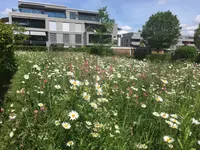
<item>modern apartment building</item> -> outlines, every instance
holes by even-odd
[[[127,47],[131,47],[131,46],[135,47],[139,47],[140,46],[140,42],[142,41],[141,33],[139,32],[129,32],[131,33],[121,34],[123,35],[118,35],[118,46]],[[180,47],[186,45],[191,46],[195,46],[194,43],[194,37],[188,36],[184,36],[182,35],[179,39],[177,44],[173,46],[172,46],[167,50],[174,50],[178,47]]]
[[[95,37],[94,29],[100,25],[98,16],[98,12],[92,11],[74,9],[59,5],[49,4],[33,2],[23,1],[18,1],[18,9],[13,9],[13,11],[9,13],[8,20],[9,24],[17,23],[26,29],[25,35],[29,35],[29,44],[40,45],[44,45],[48,46],[52,44],[64,44],[64,46],[75,46],[92,45],[95,41]],[[117,24],[114,24],[113,31],[111,35],[104,35],[112,40],[116,38],[118,29]]]

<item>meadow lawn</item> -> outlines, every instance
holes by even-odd
[[[153,63],[146,61],[138,61],[131,58],[115,57],[97,57],[86,53],[52,52],[16,52],[16,58],[19,65],[18,70],[14,77],[9,91],[0,112],[0,150],[65,150],[69,149],[76,150],[135,150],[139,149],[160,150],[166,150],[170,149],[179,150],[200,150],[200,65],[192,63]]]

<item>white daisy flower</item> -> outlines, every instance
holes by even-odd
[[[17,115],[16,117],[16,114],[10,114],[9,117],[10,120],[12,120],[16,119]]]
[[[72,141],[68,141],[66,145],[69,147],[73,146],[74,144],[74,142]]]
[[[56,126],[59,126],[60,124],[60,120],[56,120],[55,123]]]
[[[94,107],[92,108],[96,109],[98,108],[98,105],[95,103],[93,102],[89,104],[92,106],[90,107]]]
[[[164,142],[168,143],[169,144],[173,143],[174,141],[174,139],[172,137],[168,136],[164,136],[163,138]]]
[[[14,132],[12,132],[14,131],[10,132],[10,137],[11,139],[14,135]]]
[[[63,128],[68,129],[72,128],[70,127],[72,126],[68,123],[64,122],[62,124]]]
[[[91,132],[92,137],[99,137],[101,136],[97,133],[92,132],[92,134]]]
[[[70,120],[74,120],[78,119],[79,115],[76,111],[71,111],[68,116],[70,117]]]
[[[152,114],[157,117],[160,117],[160,114],[157,112],[153,112]]]
[[[82,94],[84,100],[89,101],[90,101],[90,95],[85,92]]]
[[[55,85],[56,90],[57,89],[61,89],[61,86],[59,85]]]
[[[160,115],[162,118],[167,119],[169,116],[169,114],[162,112]]]
[[[155,96],[155,100],[158,102],[163,102],[163,100],[161,96]]]
[[[29,75],[24,75],[24,79],[28,80],[29,79]]]
[[[38,103],[39,108],[40,107],[44,107],[44,104],[42,103]]]

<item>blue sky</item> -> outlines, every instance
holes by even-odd
[[[50,3],[64,5],[68,7],[73,8],[93,10],[97,10],[101,7],[108,6],[108,11],[110,15],[123,30],[122,32],[139,31],[137,30],[142,29],[142,25],[146,22],[151,15],[159,11],[165,11],[169,10],[173,12],[172,13],[177,15],[183,28],[182,33],[188,35],[192,35],[200,22],[200,0],[47,0],[32,0],[30,1],[39,2]],[[11,8],[16,8],[19,0],[1,0],[0,4],[0,16],[5,16],[9,12]]]

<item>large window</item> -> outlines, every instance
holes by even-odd
[[[98,22],[99,20],[99,18],[97,14],[81,13],[79,13],[78,18],[80,20],[93,21],[94,21]]]
[[[30,19],[20,18],[12,18],[13,23],[16,23],[20,25],[21,26],[32,28],[45,28],[45,20]]]
[[[80,34],[76,34],[75,37],[75,43],[77,44],[81,44],[82,42],[82,35]]]
[[[70,19],[76,19],[76,12],[70,12]]]

